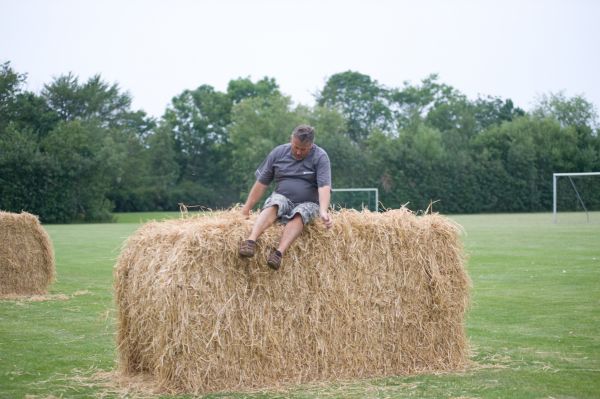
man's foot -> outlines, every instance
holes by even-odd
[[[280,251],[273,249],[267,259],[267,265],[271,268],[275,270],[277,270],[280,268],[283,254]]]
[[[239,255],[242,257],[253,257],[255,254],[256,246],[256,242],[253,240],[245,240],[240,244],[239,251]]]

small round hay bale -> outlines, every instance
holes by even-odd
[[[49,286],[55,279],[55,265],[53,249],[50,238],[35,215],[25,212],[19,214],[0,211],[0,297],[39,295],[45,295]]]
[[[249,260],[237,257],[238,244],[249,233],[253,220],[244,220],[236,210],[203,217],[150,223],[143,226],[126,242],[115,267],[115,283],[118,324],[119,371],[125,376],[151,374],[162,389],[173,392],[199,393],[272,387],[284,384],[407,374],[415,372],[453,370],[464,366],[469,354],[463,325],[470,282],[465,270],[459,226],[439,215],[416,216],[405,208],[381,213],[344,210],[334,213],[334,227],[328,231],[318,223],[309,226],[287,252],[280,270],[275,273],[266,266],[267,251],[276,244],[282,228],[274,226],[259,239],[256,257]]]

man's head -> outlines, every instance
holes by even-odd
[[[303,159],[308,156],[312,148],[314,139],[314,128],[308,125],[298,125],[294,130],[291,137],[291,147],[292,155],[295,159],[299,160]]]

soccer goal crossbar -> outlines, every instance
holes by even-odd
[[[374,192],[375,196],[375,211],[378,211],[379,205],[379,196],[378,189],[376,188],[339,188],[337,189],[332,189],[332,192]]]
[[[589,215],[586,207],[584,202],[579,193],[571,177],[586,176],[591,176],[600,175],[600,172],[583,172],[579,173],[553,173],[553,222],[556,223],[557,221],[557,177],[568,177],[571,184],[576,194],[578,200],[585,212],[589,223]]]

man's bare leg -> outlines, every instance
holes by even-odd
[[[267,208],[263,209],[257,218],[254,224],[248,240],[256,241],[264,231],[274,223],[277,217],[278,206],[272,206]]]
[[[282,235],[279,245],[277,249],[282,255],[302,232],[304,225],[300,214],[296,214],[285,226]]]

